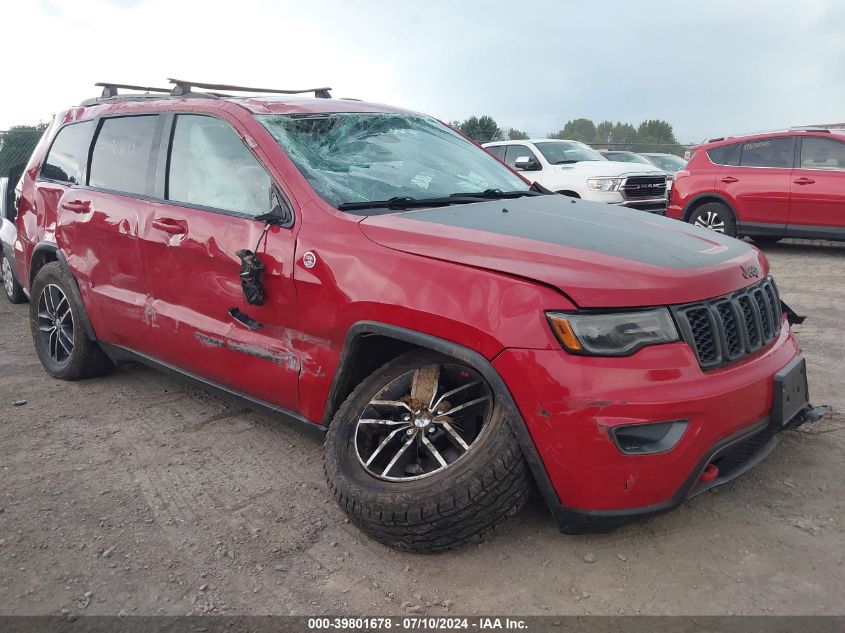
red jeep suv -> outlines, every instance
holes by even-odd
[[[536,483],[564,533],[602,529],[673,508],[691,496],[738,476],[772,450],[778,432],[820,415],[808,402],[806,368],[763,255],[743,242],[652,214],[555,195],[528,183],[473,143],[431,117],[381,105],[329,98],[328,89],[316,89],[315,99],[284,96],[229,96],[225,86],[176,81],[172,92],[117,94],[124,86],[104,85],[104,95],[58,115],[28,164],[19,193],[17,264],[31,299],[30,319],[35,349],[48,374],[67,381],[96,376],[123,361],[140,361],[178,374],[325,433],[325,474],[336,501],[359,528],[385,543],[408,549],[441,550],[457,546],[515,513]]]
[[[785,237],[845,240],[845,129],[797,128],[790,131],[715,139],[701,146],[685,168],[677,173],[666,215],[733,236],[747,235],[760,244],[771,244]]]

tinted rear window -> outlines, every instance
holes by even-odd
[[[105,119],[97,136],[92,155],[89,184],[93,187],[128,193],[143,194],[147,192],[147,170],[159,115],[145,115]]]
[[[714,164],[723,165],[727,164],[736,145],[737,144],[730,144],[712,148],[707,150],[707,154],[709,158]]]
[[[761,139],[743,143],[740,166],[783,168],[792,168],[794,160],[794,139],[790,137],[777,137],[775,138]]]
[[[95,121],[86,121],[65,126],[56,135],[40,173],[42,178],[73,184],[83,184],[89,149],[95,125]]]

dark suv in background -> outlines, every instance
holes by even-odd
[[[845,129],[801,128],[781,132],[714,139],[699,147],[685,168],[677,173],[667,212],[668,216],[732,236],[748,236],[762,244],[773,243],[784,237],[845,240]]]

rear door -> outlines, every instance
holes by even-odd
[[[276,203],[290,209],[283,192],[238,133],[238,122],[205,115],[185,113],[167,115],[165,133],[170,149],[159,158],[157,192],[161,200],[153,205],[153,210],[141,232],[141,245],[146,276],[151,291],[146,313],[156,338],[154,356],[188,372],[259,399],[294,411],[298,408],[298,360],[292,348],[298,329],[296,299],[292,276],[297,223],[270,227],[255,218],[270,211]],[[264,305],[248,305],[240,281],[241,261],[236,253],[243,248],[257,252],[265,267],[262,278],[266,297]]]
[[[757,139],[741,143],[729,160],[716,176],[716,190],[733,203],[740,225],[752,228],[756,225],[764,225],[769,228],[785,229],[788,220],[791,178],[794,159],[794,138],[790,136]]]
[[[145,223],[152,204],[154,167],[164,118],[156,113],[132,116],[107,117],[98,120],[88,161],[87,187],[68,189],[61,198],[56,233],[57,241],[65,253],[82,292],[94,330],[99,339],[143,351],[149,350],[149,334],[145,311],[145,303],[148,290],[141,260],[139,230]]]
[[[827,236],[841,238],[845,237],[845,142],[832,138],[809,136],[800,139],[799,162],[793,173],[791,184],[791,196],[789,216],[789,233],[800,236],[817,237]]]

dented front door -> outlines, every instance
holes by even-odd
[[[140,240],[150,292],[145,313],[146,324],[157,342],[155,356],[178,368],[232,390],[292,411],[298,408],[298,359],[293,349],[298,328],[295,292],[292,275],[297,225],[269,227],[255,217],[268,211],[277,186],[228,122],[206,116],[177,114],[169,123],[172,148],[166,165],[167,183],[161,196],[167,200],[153,203]],[[263,305],[249,305],[245,298],[239,275],[241,268],[237,250],[254,250],[265,267],[262,276],[265,297]],[[232,309],[252,320],[233,318]]]

